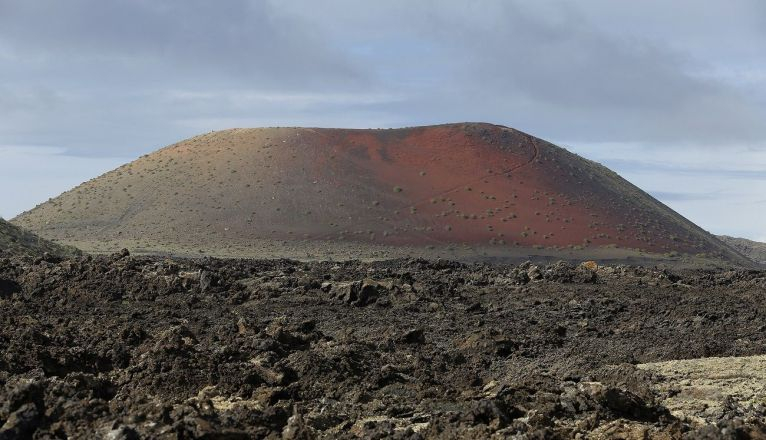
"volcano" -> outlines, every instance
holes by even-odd
[[[124,246],[155,253],[261,257],[308,257],[383,258],[407,255],[435,255],[457,259],[485,256],[500,258],[529,254],[628,255],[691,255],[743,262],[743,257],[705,231],[606,168],[535,137],[506,127],[481,122],[395,129],[266,128],[224,130],[197,136],[164,148],[85,183],[15,218],[15,223],[48,238],[96,252],[113,251]]]

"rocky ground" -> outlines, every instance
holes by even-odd
[[[689,390],[673,380],[698,380],[699,370],[656,363],[668,360],[761,355],[766,352],[766,271],[680,271],[570,264],[497,266],[418,260],[359,263],[215,260],[169,260],[123,254],[72,258],[0,258],[0,438],[215,439],[280,438],[765,438],[763,392],[728,393],[720,403],[689,415],[689,404],[680,413],[672,399]],[[704,398],[716,403],[717,395],[704,394]]]

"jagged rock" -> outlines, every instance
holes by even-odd
[[[32,403],[28,403],[23,405],[11,414],[6,421],[0,428],[0,440],[13,440],[30,437],[30,435],[36,428],[40,415],[36,406]]]
[[[406,331],[401,337],[401,341],[405,343],[412,344],[421,344],[425,342],[425,334],[423,328],[416,328]]]
[[[105,439],[108,440],[139,440],[140,436],[133,427],[122,425],[116,428],[111,430],[106,434]]]
[[[382,295],[386,294],[391,288],[391,283],[384,283],[368,279],[362,281],[338,282],[331,284],[330,291],[334,297],[344,302],[361,307],[374,303]]]

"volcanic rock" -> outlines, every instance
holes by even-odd
[[[764,438],[764,395],[766,333],[762,320],[766,272],[754,270],[663,269],[632,266],[598,266],[596,281],[577,275],[586,269],[569,263],[537,264],[543,279],[518,285],[514,274],[526,274],[533,264],[510,266],[407,259],[377,262],[303,262],[284,260],[169,259],[134,255],[124,258],[91,256],[33,263],[25,257],[0,258],[0,278],[14,283],[14,293],[0,300],[0,438],[281,438],[457,438],[720,438],[725,428],[732,438]],[[334,299],[317,280],[383,287],[375,303],[359,308]],[[268,295],[253,294],[244,302],[234,301],[255,279],[271,283]],[[185,276],[186,285],[172,277],[205,272],[217,282],[201,292],[199,276]]]

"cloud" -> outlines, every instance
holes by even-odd
[[[766,151],[740,146],[723,149],[708,149],[698,150],[691,146],[673,148],[666,145],[643,146],[639,144],[616,144],[597,145],[589,144],[571,145],[571,149],[584,156],[601,162],[631,182],[705,229],[714,233],[750,238],[760,237],[766,229],[766,220],[764,198],[766,191],[766,176],[763,172],[766,167]]]
[[[439,27],[453,52],[451,59],[461,60],[459,81],[472,93],[468,98],[473,107],[480,105],[493,106],[497,114],[517,115],[531,127],[548,136],[576,141],[641,141],[646,142],[671,141],[702,144],[763,139],[766,134],[762,123],[764,111],[736,89],[721,82],[699,79],[693,74],[694,62],[688,56],[642,40],[621,38],[597,31],[579,11],[565,8],[560,17],[545,17],[517,2],[506,2],[494,12],[494,17],[481,23],[454,16],[445,17]]]
[[[655,198],[668,202],[677,202],[682,201],[686,202],[691,201],[699,201],[703,200],[707,201],[712,200],[716,200],[720,198],[719,194],[704,193],[684,192],[653,191],[652,194]]]
[[[609,166],[621,169],[629,169],[633,172],[662,172],[674,175],[684,175],[698,177],[710,177],[736,179],[749,181],[756,180],[762,180],[766,181],[766,170],[736,169],[729,169],[717,167],[701,167],[687,166],[670,163],[664,163],[641,161],[614,158],[608,160]]]
[[[467,120],[484,120],[510,125],[544,137],[569,141],[624,141],[692,143],[699,146],[766,140],[764,102],[711,72],[721,68],[693,43],[666,44],[674,35],[662,1],[632,7],[630,15],[604,1],[579,2],[447,1],[364,3],[336,0],[324,3],[233,0],[226,2],[151,0],[102,2],[93,0],[19,2],[0,0],[0,79],[7,89],[23,91],[22,103],[0,99],[0,110],[13,115],[0,128],[8,143],[61,144],[80,154],[117,153],[154,148],[195,133],[182,130],[188,120],[259,122],[281,120],[280,125],[400,125]],[[283,96],[285,100],[237,100],[224,117],[212,114],[235,94]],[[700,40],[705,36],[694,22],[710,23],[687,1],[692,19],[677,25]],[[178,101],[166,99],[168,90],[185,90],[191,95],[217,97],[195,99],[191,107],[178,107]],[[312,115],[297,108],[292,96],[315,96]],[[750,1],[727,12],[749,23]],[[337,101],[336,96],[397,96],[393,99]],[[748,66],[757,90],[762,64]],[[654,30],[649,36],[633,20]],[[763,48],[754,40],[746,46]]]
[[[314,32],[310,23],[283,14],[269,2],[238,0],[214,3],[200,0],[180,1],[119,0],[107,2],[92,0],[73,0],[65,3],[54,0],[42,0],[33,2],[7,2],[0,20],[0,36],[21,61],[40,58],[43,65],[48,61],[61,69],[66,79],[81,83],[87,78],[107,72],[118,81],[142,81],[131,85],[152,88],[152,79],[163,81],[172,80],[176,84],[192,83],[202,80],[220,83],[251,84],[257,81],[262,88],[299,88],[362,85],[365,81],[342,54],[323,43],[322,36]],[[115,86],[112,77],[102,77],[94,86],[100,88]]]
[[[0,195],[0,217],[9,219],[83,182],[106,172],[130,160],[124,157],[102,158],[87,158],[68,155],[62,148],[48,147],[0,146]]]
[[[357,94],[369,98],[371,92],[369,72],[359,68],[343,52],[326,41],[307,20],[282,13],[269,2],[236,0],[220,3],[197,1],[113,1],[76,0],[64,3],[52,0],[36,2],[0,2],[0,81],[1,87],[0,109],[6,117],[0,123],[0,135],[5,143],[64,146],[77,155],[100,155],[142,153],[197,133],[185,128],[191,110],[196,110],[198,119],[209,118],[221,108],[215,104],[236,97],[239,103],[226,112],[237,112],[237,117],[258,125],[263,114],[281,113],[284,126],[295,116],[280,110],[296,107],[295,99],[287,103],[276,100],[252,100],[245,106],[241,97],[257,95],[277,97],[314,96],[317,101],[326,96],[328,105],[337,105],[336,96]],[[211,99],[196,99],[193,107],[182,106],[179,100],[167,99],[169,90],[188,90],[190,95],[203,96],[220,95]],[[194,127],[198,132],[226,127]],[[347,98],[349,109],[355,104]]]
[[[335,1],[321,11],[294,6],[290,12],[315,16],[323,29],[344,29],[326,32],[337,39],[344,37],[365,48],[362,58],[387,74],[411,99],[390,109],[404,120],[423,122],[462,120],[488,120],[509,125],[546,137],[570,141],[602,142],[607,141],[676,142],[708,147],[735,142],[762,142],[765,138],[763,94],[715,74],[724,66],[738,65],[728,55],[740,47],[766,48],[742,29],[756,29],[747,14],[756,9],[755,2],[736,2],[736,6],[702,8],[686,0],[673,5],[655,1],[625,8],[612,2],[592,1],[574,3],[557,1],[525,2],[518,1],[436,2],[385,2],[357,9],[348,1]],[[718,53],[711,54],[707,43],[719,35],[709,31],[712,24],[726,33],[727,46],[717,46]],[[753,79],[766,70],[764,62],[752,64],[754,51],[741,51]],[[732,15],[739,20],[728,27],[715,17]],[[673,11],[690,15],[690,19],[680,23]],[[695,37],[685,39],[679,28]]]

